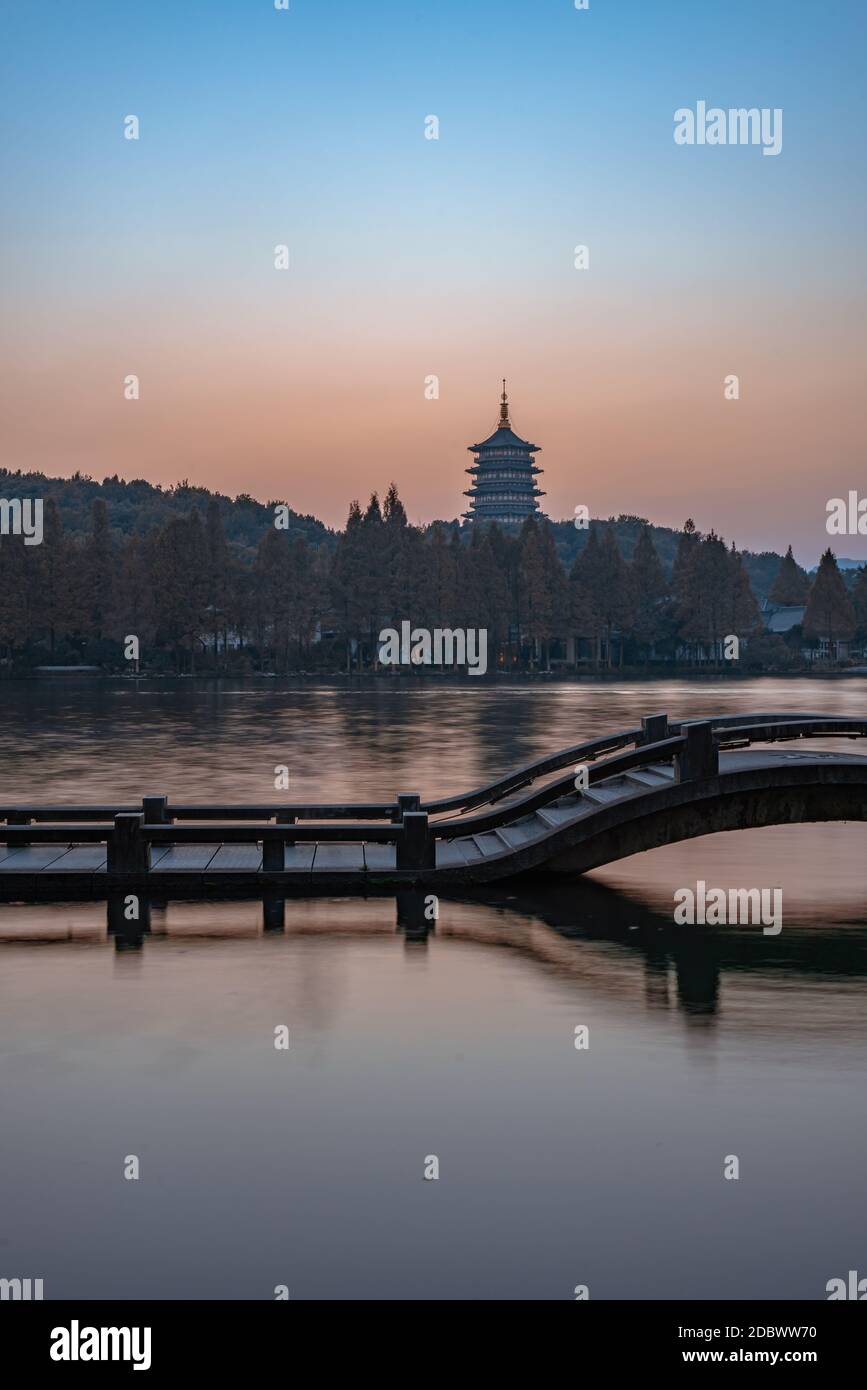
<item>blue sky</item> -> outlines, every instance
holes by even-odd
[[[491,412],[490,387],[505,372],[521,396],[524,431],[545,440],[551,514],[569,514],[589,464],[565,444],[581,430],[600,476],[588,500],[593,511],[639,510],[676,525],[691,448],[701,454],[715,417],[694,412],[691,372],[745,362],[757,413],[725,440],[755,482],[768,476],[768,495],[803,550],[816,550],[816,507],[831,487],[857,486],[852,453],[861,425],[854,389],[863,305],[865,16],[860,3],[757,0],[596,0],[582,13],[568,0],[443,0],[433,3],[292,0],[288,14],[264,0],[155,0],[140,4],[7,4],[2,31],[3,237],[14,414],[11,463],[63,473],[94,459],[93,471],[142,472],[163,482],[184,474],[228,487],[238,448],[224,453],[208,396],[234,390],[237,433],[251,438],[252,489],[267,493],[289,476],[303,504],[335,521],[347,507],[346,437],[331,419],[342,398],[365,427],[358,458],[370,471],[357,490],[396,478],[418,517],[456,514],[463,445],[479,435]],[[784,109],[783,153],[769,160],[757,148],[679,149],[672,140],[673,111],[697,102]],[[141,361],[158,387],[129,437],[99,400],[113,362]],[[717,454],[695,463],[696,511],[732,531]],[[403,394],[438,366],[451,388],[420,435]],[[76,378],[63,398],[64,434],[33,425],[45,371]],[[785,476],[780,436],[794,448],[797,479],[831,477],[797,509],[778,495]],[[291,287],[277,300],[268,251],[279,240],[292,246]],[[288,404],[304,450],[279,456],[280,413]],[[591,245],[592,273],[578,288],[570,253],[577,241]],[[649,446],[643,459],[615,415],[631,416]],[[139,114],[143,134],[134,148],[120,134],[124,114]],[[440,118],[440,140],[424,143],[421,123],[431,112]],[[432,461],[450,452],[434,483]],[[268,373],[283,361],[286,384]],[[668,440],[663,421],[682,422]]]

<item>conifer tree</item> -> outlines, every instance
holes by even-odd
[[[687,593],[691,571],[702,538],[692,519],[687,518],[679,537],[677,550],[673,566],[671,586],[676,608],[685,615],[688,606],[688,598]]]
[[[153,612],[154,596],[150,578],[150,555],[153,543],[151,537],[143,540],[136,536],[130,536],[122,548],[117,583],[117,605],[119,620],[118,636],[121,640],[128,635],[138,636],[142,660],[147,660],[153,634]]]
[[[428,620],[430,616],[431,592],[429,566],[429,552],[422,533],[417,527],[406,524],[402,527],[393,570],[393,597],[390,608],[393,627],[406,619],[415,626],[424,625],[431,627],[435,625]]]
[[[189,514],[172,520],[161,529],[152,552],[153,567],[150,576],[158,638],[173,650],[177,669],[181,670],[185,653],[189,655],[190,670],[195,672],[197,648],[205,646],[207,598],[207,568],[204,530],[198,510],[194,506]]]
[[[689,641],[699,643],[708,648],[713,659],[718,664],[721,657],[721,641],[730,631],[732,568],[725,542],[711,529],[696,547],[689,562],[680,575],[679,616],[682,636]]]
[[[857,626],[857,635],[862,638],[867,637],[867,564],[858,569],[851,598]]]
[[[378,649],[378,635],[384,618],[390,617],[386,609],[390,596],[387,591],[387,576],[384,569],[383,542],[383,519],[377,493],[373,492],[363,517],[360,533],[362,562],[359,578],[359,599],[364,616],[364,630],[371,660],[376,663]]]
[[[792,546],[789,545],[779,567],[768,596],[771,602],[784,606],[799,606],[806,603],[809,590],[809,581],[807,576],[794,559]]]
[[[631,630],[647,659],[654,644],[663,635],[664,605],[669,592],[669,587],[653,541],[649,526],[643,525],[639,533],[629,570],[629,582],[632,609]]]
[[[495,521],[484,526],[499,570],[505,595],[504,624],[507,630],[504,640],[507,648],[504,663],[508,670],[517,658],[521,639],[521,586],[520,579],[521,557],[521,543],[518,537],[506,533]]]
[[[360,655],[364,616],[362,606],[362,575],[365,562],[362,515],[358,501],[354,500],[350,506],[346,526],[338,541],[330,567],[330,589],[332,606],[345,639],[347,673],[352,669],[352,642],[356,643]]]
[[[295,536],[290,545],[287,567],[288,590],[288,623],[290,631],[296,642],[299,664],[304,664],[320,613],[317,579],[318,565],[316,552],[312,550],[303,536]]]
[[[598,529],[595,525],[591,525],[585,545],[576,557],[569,575],[571,616],[578,637],[591,641],[594,667],[598,669],[601,659],[601,641],[603,630],[603,619],[599,603],[598,578],[601,566],[601,550]]]
[[[742,637],[747,637],[760,631],[762,624],[757,602],[741,554],[732,543],[729,553],[729,615],[728,633]]]
[[[57,636],[67,633],[72,615],[70,606],[71,550],[65,536],[60,514],[55,498],[48,498],[45,505],[43,544],[35,548],[34,567],[33,619],[36,630],[46,633],[52,660],[55,654]]]
[[[496,661],[495,653],[508,641],[509,629],[509,597],[506,579],[499,565],[492,540],[490,527],[474,527],[468,558],[469,582],[473,608],[477,616],[473,626],[486,629],[488,636],[489,660]]]
[[[540,525],[532,515],[524,521],[520,538],[521,550],[521,585],[526,633],[531,645],[531,666],[535,660],[535,650],[537,643],[546,670],[550,670],[550,647],[552,639],[562,631],[567,609],[566,587],[562,567],[557,556],[550,527],[545,520]]]
[[[599,661],[599,650],[598,637],[601,627],[599,616],[594,608],[590,592],[582,577],[579,561],[580,557],[576,557],[570,570],[567,583],[568,613],[567,620],[569,631],[575,642],[575,665],[578,665],[579,643],[582,638],[591,643],[594,665],[598,667]]]
[[[28,645],[33,634],[34,585],[35,569],[34,563],[30,558],[35,547],[26,547],[22,535],[10,534],[0,538],[0,649],[5,649],[13,654]]]
[[[615,630],[621,634],[620,663],[623,663],[623,633],[631,621],[632,606],[628,572],[619,549],[613,527],[609,525],[604,528],[601,540],[594,540],[596,528],[592,527],[582,554],[578,573],[589,594],[591,609],[598,617],[598,634],[605,639],[606,665],[610,668],[613,663],[613,637]]]
[[[216,497],[211,497],[207,504],[205,525],[206,565],[206,603],[208,632],[212,646],[213,662],[216,667],[220,635],[225,635],[229,602],[228,588],[230,577],[229,549],[224,530],[220,505]]]
[[[408,600],[406,591],[408,572],[406,556],[408,523],[406,513],[397,491],[396,485],[392,482],[384,499],[378,561],[381,568],[383,588],[383,615],[388,617],[392,626],[406,616],[412,622],[413,614],[407,610]]]
[[[851,639],[855,632],[856,622],[855,612],[830,546],[822,556],[819,567],[809,594],[803,627],[806,637],[827,642],[831,659],[835,658],[836,643]]]
[[[291,547],[286,532],[272,527],[267,528],[258,546],[254,565],[257,597],[259,602],[258,623],[261,644],[269,647],[273,653],[275,667],[286,672],[289,662],[289,647],[293,626],[293,584]]]
[[[446,625],[457,627],[470,627],[474,625],[472,609],[472,600],[469,592],[468,571],[468,548],[462,539],[459,529],[455,526],[451,533],[449,544],[450,561],[455,583],[454,601],[450,619]]]
[[[455,557],[449,546],[446,528],[438,521],[430,529],[426,547],[427,551],[429,586],[428,609],[431,619],[431,626],[447,627],[451,624],[457,597],[457,575]]]
[[[116,559],[109,528],[107,505],[101,497],[93,501],[91,513],[91,529],[80,554],[79,573],[80,577],[79,592],[80,616],[85,635],[99,640],[108,635],[114,614]]]
[[[375,493],[364,512],[353,502],[343,531],[334,536],[308,530],[316,521],[297,515],[290,533],[273,527],[273,511],[241,495],[234,503],[183,483],[166,491],[172,510],[148,494],[143,508],[133,492],[149,485],[106,480],[113,490],[111,529],[104,496],[76,519],[74,531],[66,530],[52,496],[46,498],[43,546],[26,548],[16,536],[0,538],[0,643],[14,659],[41,660],[68,636],[102,643],[87,659],[117,662],[116,645],[129,632],[144,638],[150,661],[172,652],[179,669],[190,669],[202,647],[214,664],[246,661],[243,650],[253,637],[262,657],[285,669],[314,658],[318,664],[340,664],[345,642],[347,670],[357,650],[359,666],[376,659],[378,631],[408,618],[414,626],[487,629],[490,663],[510,667],[527,656],[518,644],[531,642],[533,661],[549,667],[553,643],[576,636],[590,640],[599,663],[603,641],[607,663],[612,664],[619,633],[621,662],[628,637],[648,659],[653,648],[675,651],[678,640],[704,644],[718,657],[722,637],[755,633],[760,623],[744,557],[712,532],[703,537],[689,519],[680,534],[670,587],[648,524],[635,516],[592,525],[566,579],[555,545],[569,542],[542,516],[529,518],[519,537],[492,523],[411,525],[394,483],[380,505]],[[825,557],[811,595],[810,633],[834,644],[854,631],[867,637],[867,567],[858,574],[850,599],[832,557]],[[770,589],[775,602],[793,602],[803,595],[804,578],[789,548]],[[180,513],[177,504],[202,498],[207,512]],[[754,642],[754,669],[760,669],[770,648]],[[619,548],[625,529],[631,560],[626,565]],[[238,635],[240,647],[227,641],[230,629]],[[312,646],[319,626],[324,640]]]

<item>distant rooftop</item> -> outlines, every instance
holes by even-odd
[[[794,605],[788,606],[773,604],[766,601],[762,606],[762,615],[767,632],[782,634],[803,623],[806,605]]]

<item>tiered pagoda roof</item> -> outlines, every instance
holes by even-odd
[[[476,457],[473,465],[465,470],[473,479],[473,485],[464,492],[471,500],[469,510],[463,514],[466,521],[493,520],[505,524],[523,521],[526,517],[539,511],[538,497],[546,494],[535,485],[535,476],[543,471],[535,465],[534,454],[540,451],[540,446],[523,439],[514,432],[511,425],[505,379],[504,378],[499,421],[495,430],[486,440],[467,447]]]

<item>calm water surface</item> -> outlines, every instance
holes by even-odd
[[[394,898],[291,900],[282,932],[264,932],[261,903],[155,903],[142,949],[117,951],[100,904],[0,905],[0,1277],[43,1277],[46,1297],[268,1298],[284,1283],[294,1298],[566,1298],[583,1282],[594,1298],[824,1298],[827,1279],[867,1266],[867,912],[867,825],[781,827],[704,838],[624,861],[583,879],[503,886],[466,900],[441,899],[438,929],[423,942],[398,931]],[[543,753],[665,709],[672,715],[794,710],[865,715],[867,689],[858,679],[714,684],[284,687],[275,682],[0,686],[0,741],[5,796],[52,801],[137,800],[144,791],[181,799],[274,800],[274,766],[289,766],[292,798],[359,799],[418,789],[430,797],[477,785]],[[777,939],[753,929],[673,929],[672,893],[700,877],[718,886],[781,886],[785,928]],[[423,1182],[425,1156],[439,1156],[440,1181]],[[127,1154],[140,1156],[140,1181],[122,1179]],[[740,1181],[723,1181],[724,1158],[739,1156]],[[590,1050],[574,1050],[574,1028],[589,1025]],[[288,1052],[272,1045],[278,1024],[290,1028]]]

